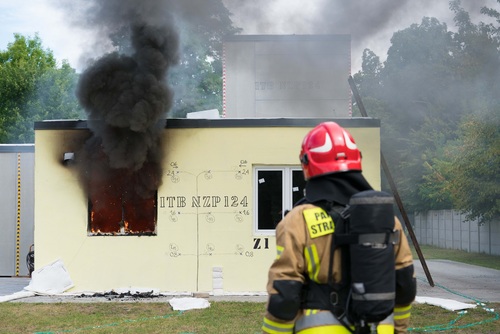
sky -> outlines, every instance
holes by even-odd
[[[440,21],[447,23],[448,29],[453,30],[453,14],[449,9],[449,0],[307,0],[222,0],[233,14],[233,22],[244,29],[243,34],[315,34],[350,33],[352,41],[351,60],[353,74],[360,69],[362,51],[368,47],[384,61],[393,33],[406,28],[415,23],[420,23],[424,16],[435,17]],[[9,43],[14,41],[14,33],[32,37],[38,33],[45,48],[52,50],[58,61],[67,60],[73,68],[82,71],[91,57],[97,57],[110,50],[101,44],[98,48],[94,42],[99,33],[81,25],[77,26],[73,17],[79,6],[74,6],[70,11],[60,6],[61,0],[0,0],[0,50],[6,50]],[[478,13],[482,5],[498,9],[499,5],[496,0],[462,0],[462,6],[469,12],[474,23],[486,18]],[[346,3],[350,3],[349,11],[345,7]]]

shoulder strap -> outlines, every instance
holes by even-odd
[[[347,301],[349,291],[350,279],[346,280],[347,274],[350,270],[349,259],[349,251],[342,251],[342,277],[340,283],[335,283],[333,279],[333,270],[334,254],[335,250],[338,245],[336,235],[339,233],[346,234],[348,230],[349,206],[333,205],[328,212],[336,224],[336,232],[332,235],[331,242],[330,255],[328,273],[328,284],[331,288],[330,301],[333,307],[331,310],[336,319],[351,333],[355,333],[346,320],[348,308]]]
[[[334,253],[336,248],[339,244],[338,241],[337,234],[343,235],[347,235],[347,219],[349,215],[349,206],[344,206],[334,202],[331,202],[324,200],[312,203],[317,206],[321,208],[330,215],[335,225],[335,231],[331,238],[330,256],[328,266],[328,273],[327,282],[330,287],[334,290],[339,290],[339,285],[334,283],[333,276],[333,271]]]
[[[336,291],[338,287],[333,280],[333,270],[334,254],[335,250],[338,245],[336,236],[338,232],[344,235],[346,227],[346,215],[344,214],[348,208],[334,203],[328,203],[327,211],[332,218],[335,223],[335,232],[332,236],[331,241],[330,254],[328,270],[328,284]]]

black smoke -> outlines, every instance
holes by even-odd
[[[170,2],[157,0],[133,1],[103,0],[90,2],[83,16],[86,21],[101,32],[100,41],[115,39],[127,53],[116,51],[106,54],[90,63],[81,75],[77,89],[78,100],[86,112],[91,135],[79,157],[86,185],[93,179],[107,180],[121,191],[126,190],[149,198],[157,189],[161,182],[163,151],[162,135],[165,127],[165,120],[172,105],[173,93],[166,80],[170,68],[178,62],[179,39],[172,15]]]
[[[98,60],[81,75],[77,91],[77,95],[88,116],[88,123],[94,135],[102,139],[103,150],[109,158],[111,167],[137,170],[143,165],[147,157],[148,151],[156,149],[162,126],[159,122],[164,119],[172,103],[172,93],[167,84],[165,78],[168,68],[177,61],[176,49],[178,44],[176,34],[168,27],[153,27],[143,24],[133,23],[131,36],[134,52],[131,56],[114,53],[109,54]]]

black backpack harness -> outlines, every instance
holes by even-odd
[[[370,190],[361,192],[353,196],[347,206],[324,201],[314,204],[320,207],[330,215],[335,224],[335,231],[332,237],[328,270],[328,283],[320,284],[308,279],[303,290],[302,309],[312,309],[329,310],[348,330],[354,333],[370,333],[369,323],[378,323],[393,313],[395,294],[395,269],[393,245],[399,242],[399,234],[394,228],[393,200],[390,195],[379,191]],[[333,282],[333,270],[334,252],[339,246],[342,250],[341,265],[342,278],[340,282]],[[354,325],[354,331],[350,325]]]

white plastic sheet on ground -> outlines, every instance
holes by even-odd
[[[35,293],[30,291],[26,291],[24,290],[22,291],[16,292],[10,295],[0,296],[0,303],[23,298],[31,297],[35,296]]]
[[[57,260],[52,263],[41,268],[33,272],[31,280],[28,286],[24,288],[24,290],[33,292],[37,294],[44,294],[53,295],[62,293],[74,286],[69,274],[64,265],[62,260]]]
[[[181,298],[172,298],[169,302],[173,310],[179,310],[181,311],[195,309],[201,309],[208,308],[210,305],[209,301],[205,299],[201,298],[189,297],[185,297]]]
[[[33,272],[29,285],[27,286],[21,291],[16,292],[10,295],[0,296],[0,302],[4,302],[23,298],[32,297],[38,294],[51,295],[60,294],[74,286],[74,285],[61,259],[56,261]]]
[[[424,303],[432,305],[441,307],[448,310],[453,311],[463,310],[465,309],[474,308],[478,305],[472,304],[464,303],[453,300],[441,298],[429,297],[423,297],[417,296],[415,300],[418,303]]]

